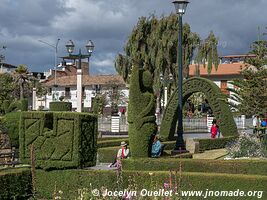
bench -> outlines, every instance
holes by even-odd
[[[18,150],[17,150],[14,148],[10,149],[1,149],[0,152],[0,166],[10,166],[15,167],[15,165],[19,164],[18,157]]]

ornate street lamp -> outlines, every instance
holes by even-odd
[[[69,40],[66,45],[67,53],[68,51],[69,55],[68,57],[63,57],[63,59],[69,59],[74,60],[78,59],[77,76],[77,112],[82,112],[82,73],[81,64],[81,60],[87,58],[88,60],[88,66],[89,64],[89,59],[94,49],[94,45],[92,41],[90,39],[89,41],[85,46],[88,53],[89,54],[81,54],[81,49],[79,49],[79,54],[72,54],[75,46],[73,41],[71,40]]]
[[[189,2],[185,0],[176,0],[178,1],[173,1],[174,7],[175,5],[176,12],[178,15],[179,30],[178,33],[178,45],[177,54],[178,60],[177,58],[178,64],[178,125],[177,134],[178,136],[176,141],[176,145],[175,149],[171,152],[172,155],[184,152],[186,152],[185,145],[183,138],[183,91],[182,87],[183,83],[183,63],[182,56],[183,58],[182,51],[182,34],[183,36],[182,27],[183,29],[182,17],[186,10],[187,5]]]

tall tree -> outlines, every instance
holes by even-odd
[[[178,20],[177,15],[173,14],[166,17],[157,18],[153,15],[148,18],[144,17],[141,17],[129,37],[124,49],[126,55],[120,54],[116,57],[115,63],[115,67],[118,73],[128,82],[131,71],[133,60],[140,60],[141,66],[144,66],[152,73],[154,85],[154,89],[162,88],[162,84],[160,82],[160,74],[167,75],[172,72],[175,84],[177,80],[178,69],[176,65],[177,57],[178,26]],[[217,68],[218,65],[218,60],[217,45],[218,41],[214,34],[211,32],[209,36],[204,43],[206,45],[201,45],[200,38],[198,34],[191,31],[189,24],[185,23],[183,26],[183,61],[184,77],[189,78],[189,64],[193,57],[194,50],[199,47],[198,59],[202,61],[208,60],[209,65],[213,62]]]
[[[201,41],[200,42],[198,46],[198,52],[196,56],[196,62],[199,64],[203,64],[205,68],[207,62],[207,71],[210,75],[212,69],[213,63],[216,70],[218,69],[219,61],[217,48],[218,42],[218,40],[212,31],[211,31],[209,35],[205,40]]]
[[[14,88],[15,88],[13,83],[13,79],[11,75],[7,73],[3,73],[5,74],[0,74],[0,103],[1,105],[4,100],[10,100],[10,101],[14,100],[14,97],[13,92]]]
[[[266,114],[267,110],[267,67],[266,69],[267,61],[267,50],[265,41],[257,41],[252,44],[252,49],[251,53],[256,55],[256,57],[247,59],[246,62],[248,63],[246,67],[241,73],[244,79],[235,79],[230,83],[235,87],[227,89],[233,93],[231,98],[234,102],[230,104],[240,112],[243,114],[251,116],[255,114]]]
[[[28,78],[27,73],[28,75],[28,70],[26,66],[24,65],[19,65],[16,69],[14,73],[13,73],[15,81],[19,86],[20,95],[19,96],[20,100],[24,99],[24,92],[25,86],[27,82]]]

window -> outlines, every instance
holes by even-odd
[[[71,97],[70,92],[70,87],[66,87],[65,90],[65,96],[66,98],[70,98]]]
[[[85,87],[82,87],[82,97],[85,98],[86,98]]]

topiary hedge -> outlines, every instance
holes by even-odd
[[[14,147],[19,148],[19,124],[21,113],[22,112],[11,112],[4,115],[4,125],[7,129],[7,131],[11,141],[11,146]]]
[[[72,103],[70,102],[64,102],[59,101],[55,102],[51,102],[49,103],[49,107],[50,111],[71,111],[72,109]]]
[[[199,142],[199,151],[202,152],[206,150],[208,150],[224,148],[226,147],[226,145],[232,142],[238,138],[238,136],[229,136],[231,137],[218,138],[210,139],[212,138],[206,139],[195,139],[193,140]]]
[[[164,183],[170,183],[170,177],[172,180],[173,187],[177,186],[178,191],[210,191],[237,191],[235,190],[244,191],[264,191],[261,197],[259,198],[266,199],[266,195],[267,176],[252,175],[230,174],[202,173],[191,173],[183,172],[180,177],[180,173],[160,172],[155,171],[151,172],[147,171],[123,171],[121,175],[114,171],[75,170],[69,170],[49,171],[37,170],[37,193],[40,198],[51,199],[52,194],[55,192],[55,188],[62,191],[61,199],[78,199],[79,193],[83,192],[84,199],[89,194],[88,199],[103,199],[100,197],[92,196],[92,191],[99,190],[100,194],[103,190],[107,189],[110,191],[123,191],[126,189],[133,191],[137,190],[139,195],[140,190],[145,189],[152,191],[157,191],[164,188]],[[137,199],[155,199],[155,196],[149,197],[142,197],[138,196]],[[226,200],[231,199],[238,199],[238,197],[226,197],[228,196],[222,198]],[[246,200],[255,199],[258,197],[248,197],[247,195]],[[200,199],[200,197],[192,197],[191,195],[190,199]],[[169,199],[178,199],[178,196],[174,196]],[[218,197],[210,197],[207,199],[218,199]],[[113,197],[107,197],[107,199],[111,199]]]
[[[187,80],[183,83],[183,103],[185,103],[188,98],[194,93],[198,92],[202,92],[206,95],[207,99],[215,117],[219,123],[221,133],[225,136],[234,136],[238,134],[236,125],[229,107],[226,96],[221,92],[219,87],[213,82],[207,79],[198,77],[194,77]],[[171,96],[165,111],[163,117],[161,124],[161,136],[167,139],[173,139],[176,127],[176,123],[178,119],[177,113],[178,107],[178,91],[176,90]]]
[[[97,144],[98,148],[110,147],[119,146],[120,146],[121,142],[124,141],[128,144],[129,144],[129,139],[127,138],[118,138],[120,139],[115,138],[114,139],[108,140],[98,140]]]
[[[11,168],[7,169],[4,169],[0,170],[0,184],[1,188],[0,197],[1,200],[22,199],[27,199],[31,197],[32,195],[31,174],[30,169],[22,168]]]
[[[174,171],[178,171],[181,163],[183,173],[184,172],[195,172],[216,173],[239,174],[250,174],[267,176],[267,160],[211,160],[189,159],[167,158],[147,158],[137,159],[131,158],[129,159],[123,160],[123,170],[147,171],[167,171],[171,170]]]
[[[152,85],[153,84],[152,77],[151,73],[147,70],[141,70],[138,65],[133,65],[130,83],[128,113],[129,131],[128,129],[130,147],[132,152],[131,152],[133,157],[146,157],[150,156],[151,150],[151,143],[150,139],[151,135],[156,132],[155,113],[155,106],[156,108],[155,98]]]
[[[36,166],[46,169],[51,169],[55,168],[58,169],[94,166],[96,162],[97,142],[97,118],[95,115],[83,113],[57,112],[23,112],[21,117],[20,130],[20,160],[24,163],[29,163],[31,145],[33,144],[36,150]]]

